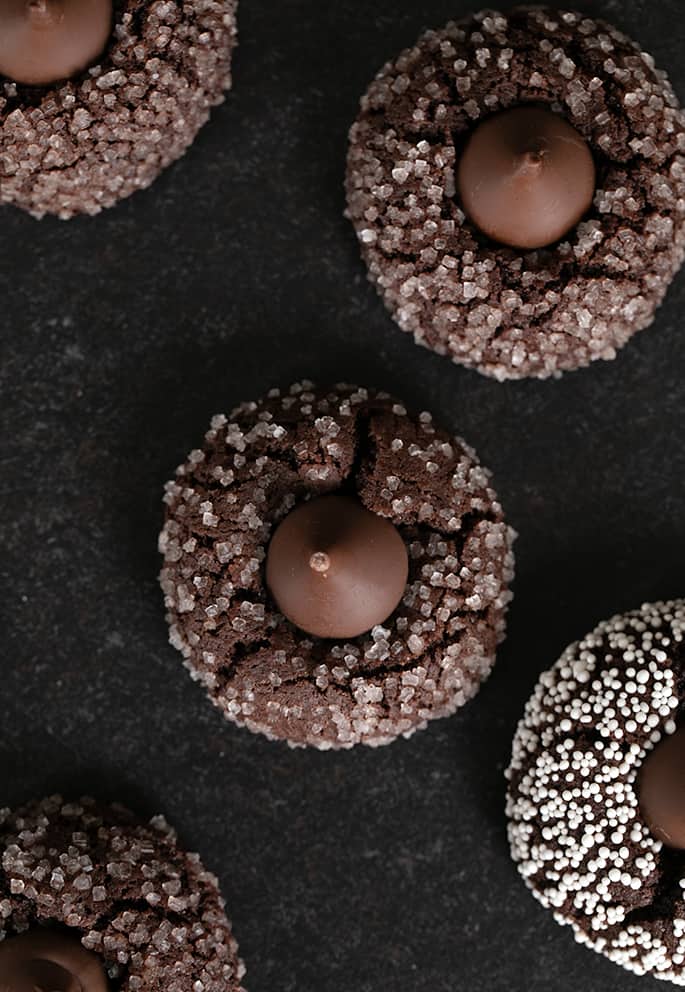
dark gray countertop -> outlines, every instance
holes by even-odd
[[[0,232],[2,591],[0,805],[57,790],[123,799],[148,814],[162,810],[220,878],[248,968],[249,992],[559,992],[657,989],[653,980],[634,978],[575,944],[532,899],[509,860],[503,814],[503,774],[515,725],[539,672],[600,619],[646,600],[684,594],[685,501],[683,275],[677,281],[653,328],[635,338],[616,360],[553,382],[500,385],[427,354],[398,332],[366,279],[351,228],[342,216],[345,139],[361,93],[381,63],[430,27],[470,9],[460,0],[340,2],[242,0],[234,89],[186,157],[148,190],[94,220],[36,222],[12,209],[2,210]],[[463,713],[387,749],[336,754],[293,752],[227,725],[188,677],[167,640],[157,576],[162,484],[204,431],[212,414],[303,376],[325,381],[344,379],[386,387],[468,439],[490,467],[511,522],[519,530],[517,583],[509,635],[490,683]],[[685,98],[681,0],[605,0],[591,8],[629,30],[669,73]]]

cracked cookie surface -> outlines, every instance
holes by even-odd
[[[161,816],[146,824],[120,805],[108,805],[86,798],[70,804],[56,796],[29,803],[13,811],[0,810],[0,936],[5,939],[36,926],[68,927],[80,934],[83,946],[102,957],[116,992],[189,992],[192,988],[208,992],[243,992],[241,981],[244,971],[224,908],[216,878],[204,869],[197,855],[185,853],[178,845],[176,835]]]
[[[504,14],[491,9],[427,35],[382,69],[362,99],[359,117],[351,129],[346,184],[349,210],[371,278],[402,330],[412,333],[418,343],[497,379],[552,376],[614,356],[633,334],[651,323],[685,252],[685,120],[667,78],[638,46],[610,25],[575,12],[540,8],[517,8]],[[489,115],[519,104],[543,105],[564,115],[590,144],[599,174],[592,210],[573,231],[552,248],[528,252],[499,246],[479,233],[466,219],[456,196],[455,170],[464,142],[478,122]]]
[[[231,59],[237,36],[236,19],[237,0],[114,0],[115,24],[108,47],[99,62],[68,82],[41,88],[22,86],[0,76],[0,204],[13,204],[38,217],[51,213],[65,219],[79,213],[94,214],[152,183],[160,172],[183,154],[231,84]]]
[[[513,565],[512,536],[488,475],[467,445],[435,427],[428,413],[412,419],[402,405],[386,395],[346,385],[319,391],[304,382],[283,393],[275,389],[261,402],[244,404],[229,416],[214,417],[202,449],[194,450],[166,488],[167,519],[159,542],[165,561],[161,576],[173,644],[183,653],[187,667],[229,719],[270,737],[322,749],[385,744],[455,710],[473,696],[493,665],[497,643],[503,636]],[[409,549],[409,579],[402,602],[384,624],[348,642],[314,639],[296,628],[278,612],[264,585],[265,551],[274,528],[297,503],[335,490],[354,492],[368,509],[392,521]]]
[[[685,600],[651,604],[601,624],[585,639],[569,647],[551,670],[543,674],[528,704],[514,739],[507,804],[512,854],[527,885],[542,904],[552,910],[558,922],[572,926],[576,939],[631,971],[685,985],[685,852],[667,849],[651,833],[640,811],[636,783],[644,760],[664,736],[675,732],[685,701]]]

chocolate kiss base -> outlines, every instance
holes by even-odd
[[[644,818],[653,834],[667,846],[679,850],[685,850],[685,727],[681,727],[671,735],[664,737],[646,759],[640,772],[638,792],[640,805]]]
[[[397,607],[405,590],[408,573],[408,556],[404,542],[395,527],[386,519],[370,511],[354,496],[337,493],[320,497],[299,506],[287,516],[274,533],[267,553],[266,582],[281,612],[303,631],[324,638],[354,638],[384,622]]]
[[[109,987],[102,961],[98,956],[84,948],[77,935],[58,930],[35,928],[17,936],[5,938],[0,944],[0,992],[108,992]]]
[[[476,128],[463,150],[458,169],[458,189],[464,209],[474,224],[493,241],[521,249],[541,248],[556,242],[574,228],[591,206],[595,190],[596,174],[593,156],[586,141],[562,116],[545,109],[524,106],[508,110],[487,119]]]

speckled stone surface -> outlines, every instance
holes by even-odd
[[[158,815],[147,825],[122,806],[102,804],[86,798],[71,803],[56,795],[43,800],[35,800],[15,810],[0,810],[0,938],[7,939],[36,927],[66,927],[79,935],[84,946],[102,959],[113,988],[121,992],[245,992],[240,981],[244,973],[215,877],[205,870],[198,856],[180,850],[174,830]]]
[[[512,854],[527,885],[560,923],[572,926],[576,939],[629,970],[685,986],[685,853],[666,848],[651,832],[640,810],[637,784],[642,764],[658,743],[676,730],[685,702],[685,599],[649,605],[601,624],[581,641],[570,645],[553,668],[541,676],[514,738],[507,807]]]
[[[427,29],[473,10],[464,0],[340,0],[323,8],[319,0],[242,2],[234,87],[187,153],[149,188],[94,218],[34,221],[24,212],[6,207],[0,226],[0,545],[1,649],[0,807],[55,793],[116,798],[147,818],[163,810],[187,849],[218,875],[247,970],[247,992],[456,992],[606,992],[663,992],[664,984],[631,974],[578,945],[527,892],[510,857],[504,813],[505,772],[516,726],[541,671],[598,622],[643,603],[683,596],[685,437],[685,273],[678,274],[651,330],[635,336],[616,359],[554,381],[494,382],[415,345],[394,323],[366,278],[342,189],[348,129],[372,74]],[[515,596],[495,668],[476,698],[454,715],[386,748],[321,753],[267,741],[229,723],[190,679],[168,639],[158,580],[163,485],[202,437],[214,413],[303,378],[368,383],[402,398],[409,410],[430,409],[437,424],[468,439],[492,473],[509,522],[517,529]],[[670,72],[680,99],[685,98],[680,0],[604,0],[592,9],[639,40]]]
[[[348,208],[372,279],[402,330],[412,333],[416,342],[495,378],[547,377],[613,357],[634,333],[649,325],[685,255],[685,119],[668,79],[641,47],[611,25],[578,12],[523,6],[509,11],[485,10],[468,19],[428,33],[381,70],[362,99],[359,118],[351,129],[347,173]],[[544,106],[564,115],[587,141],[597,163],[597,188],[591,210],[558,244],[536,251],[517,250],[495,244],[477,230],[462,211],[454,177],[462,148],[475,126],[489,115],[523,103]]]
[[[39,88],[18,85],[0,75],[0,204],[16,204],[39,218],[47,213],[66,219],[78,213],[94,214],[152,183],[162,170],[183,154],[231,84],[231,58],[237,35],[236,18],[237,0],[114,0],[114,26],[111,40],[101,59],[79,76],[59,85]]]
[[[327,750],[363,743],[377,747],[424,728],[429,720],[452,714],[474,696],[491,671],[498,643],[503,639],[513,571],[513,538],[487,472],[464,442],[440,429],[427,411],[413,417],[402,403],[385,394],[350,385],[320,389],[305,381],[214,417],[201,448],[194,449],[165,490],[167,517],[158,545],[165,558],[161,578],[172,644],[181,651],[189,669],[228,718],[270,738]],[[312,638],[281,616],[265,584],[264,567],[270,538],[276,526],[303,500],[340,490],[355,494],[366,508],[393,522],[406,545],[410,564],[405,594],[394,613],[366,634],[349,640]]]

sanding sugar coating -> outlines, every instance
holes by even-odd
[[[163,169],[184,153],[231,83],[231,58],[236,39],[236,0],[114,0],[115,26],[111,41],[100,62],[71,81],[40,89],[18,85],[0,76],[0,203],[17,205],[37,217],[52,213],[64,219],[80,213],[94,214],[151,183]]]
[[[423,36],[419,43],[385,66],[362,99],[360,115],[351,130],[347,177],[348,209],[372,278],[400,327],[432,350],[498,379],[551,376],[614,356],[634,333],[650,324],[685,253],[685,120],[667,78],[635,44],[611,26],[576,13],[540,8],[517,8],[505,14],[490,10]],[[524,102],[542,105],[564,115],[589,143],[598,166],[598,186],[591,211],[569,235],[550,249],[527,252],[500,246],[480,235],[465,217],[455,192],[455,170],[464,142],[482,118]]]
[[[425,726],[428,720],[450,714],[472,697],[493,666],[497,643],[503,636],[513,568],[512,535],[486,472],[466,444],[437,429],[426,412],[416,419],[389,396],[346,385],[318,392],[306,381],[283,393],[275,389],[262,402],[244,404],[229,416],[215,416],[202,449],[194,450],[166,489],[167,519],[159,542],[166,561],[161,576],[173,644],[183,653],[188,668],[228,718],[266,736],[323,749],[385,744]],[[276,525],[301,501],[338,489],[355,492],[367,508],[393,522],[409,550],[409,579],[402,602],[383,625],[348,642],[311,638],[279,614],[263,581],[267,546]]]
[[[514,738],[507,807],[512,854],[526,882],[541,903],[553,911],[558,923],[572,925],[577,940],[637,974],[649,974],[685,987],[685,854],[665,848],[650,832],[638,806],[638,777],[646,757],[665,735],[674,733],[685,702],[685,600],[648,605],[599,625],[588,637],[567,649],[555,666],[541,677]]]
[[[2,858],[0,877],[0,940],[39,926],[67,927],[80,934],[83,946],[101,957],[118,992],[238,992],[243,992],[241,981],[245,971],[224,910],[216,878],[204,869],[197,855],[180,850],[175,833],[160,816],[145,824],[120,805],[106,805],[87,798],[67,804],[58,795],[11,810],[0,810],[0,850]]]

